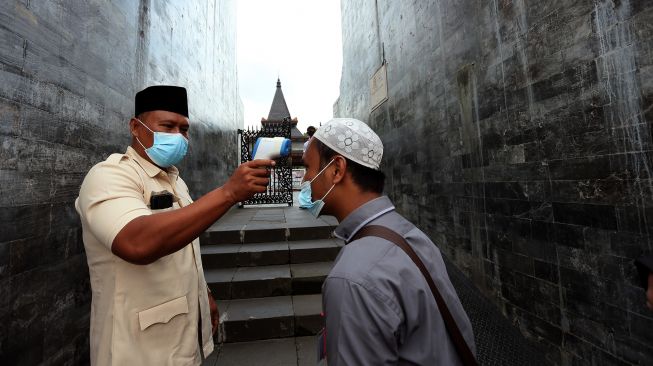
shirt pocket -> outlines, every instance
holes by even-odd
[[[141,331],[143,331],[154,324],[161,323],[167,323],[174,317],[181,314],[186,314],[189,312],[188,307],[188,302],[186,296],[182,296],[151,308],[138,313],[139,322]]]

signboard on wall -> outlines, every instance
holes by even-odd
[[[370,99],[371,111],[375,110],[379,106],[388,99],[387,84],[387,77],[386,64],[384,63],[374,74],[370,80]]]

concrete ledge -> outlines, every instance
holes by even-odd
[[[243,233],[243,238],[242,243],[256,243],[271,242],[286,241],[286,228],[284,227],[282,228],[277,228],[255,229],[246,228]]]
[[[230,230],[212,231],[209,229],[200,236],[200,245],[232,244],[236,244],[241,243],[241,234],[240,230]]]
[[[288,239],[290,241],[309,240],[324,239],[331,238],[334,228],[333,226],[315,226],[309,227],[304,226],[304,227],[288,227],[289,234]]]
[[[206,270],[235,267],[245,267],[279,265],[291,263],[304,263],[334,261],[341,248],[338,240],[330,239],[321,239],[323,240],[264,243],[207,245],[201,248],[203,265]]]
[[[325,240],[319,240],[288,242],[290,257],[290,263],[296,264],[303,263],[321,262],[332,261],[336,258],[341,248],[336,241],[329,239]]]
[[[317,334],[324,326],[324,319],[321,315],[322,309],[322,298],[320,294],[311,295],[293,296],[293,308],[295,316],[295,336],[305,336]]]
[[[322,285],[332,266],[333,262],[317,262],[297,264],[251,267],[229,268],[205,271],[206,280],[213,293],[214,298],[222,300],[261,298],[279,296],[320,294]]]
[[[239,261],[238,257],[242,244],[221,244],[219,245],[208,245],[200,247],[203,267],[206,269],[217,268],[228,268],[237,266]]]
[[[319,262],[315,263],[291,264],[292,284],[292,294],[295,295],[320,294],[321,292],[322,285],[332,266],[333,266],[333,262]]]
[[[202,366],[212,366],[216,365],[225,366],[252,366],[256,365],[279,366],[297,365],[298,360],[296,343],[294,338],[282,338],[277,339],[237,343],[224,344],[215,353],[212,363],[206,363]]]
[[[292,316],[279,317],[262,319],[253,319],[238,321],[224,322],[225,339],[225,343],[241,342],[259,340],[288,337],[293,336],[294,330],[294,320]]]
[[[238,256],[238,266],[243,267],[288,264],[290,259],[289,256],[288,243],[284,241],[283,242],[267,243],[261,243],[245,244],[240,248]]]
[[[215,350],[210,356],[201,366],[256,366],[260,365],[273,366],[314,366],[317,364],[316,359],[316,345],[317,339],[314,335],[309,337],[284,338],[234,343],[228,343],[217,345]]]
[[[292,300],[290,296],[277,297],[224,301],[218,303],[218,307],[224,311],[223,319],[224,335],[224,341],[228,343],[233,342],[240,342],[256,340],[289,337],[293,336],[294,330],[294,314],[292,304]]]

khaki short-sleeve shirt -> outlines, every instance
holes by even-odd
[[[192,203],[187,186],[179,176],[176,168],[161,169],[141,157],[130,146],[124,154],[114,154],[91,169],[83,181],[75,207],[81,218],[84,244],[88,263],[92,294],[90,337],[91,364],[99,366],[112,365],[201,365],[201,350],[205,356],[213,352],[213,343],[206,283],[203,273],[198,239],[176,252],[147,265],[133,265],[112,254],[111,249],[114,238],[131,220],[144,215],[152,215],[163,211],[178,209]],[[151,193],[167,191],[173,194],[173,205],[169,208],[153,211],[149,206]]]

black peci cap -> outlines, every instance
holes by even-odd
[[[161,110],[173,112],[188,117],[187,93],[185,88],[176,86],[160,85],[156,86],[151,86],[138,92],[135,97],[135,116],[148,111]]]

